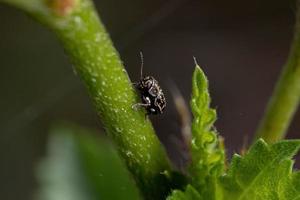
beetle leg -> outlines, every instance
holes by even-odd
[[[133,105],[132,104],[132,108],[136,110],[138,107],[147,107],[151,105],[149,104],[141,103],[137,103]]]

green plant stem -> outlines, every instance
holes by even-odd
[[[159,197],[169,190],[166,176],[161,173],[170,168],[165,152],[154,132],[153,128],[149,120],[145,118],[145,113],[141,110],[135,110],[131,107],[137,102],[137,97],[128,76],[112,43],[105,29],[98,16],[93,4],[90,0],[6,0],[3,1],[24,11],[49,28],[57,35],[71,61],[74,66],[76,72],[83,81],[96,108],[98,114],[108,134],[113,138],[120,153],[134,177],[139,187],[147,198],[159,199]]]
[[[286,134],[288,128],[294,115],[297,110],[299,104],[300,96],[300,5],[298,0],[298,10],[295,28],[294,40],[293,41],[289,57],[285,66],[278,81],[263,118],[256,134],[255,139],[262,138],[266,141],[271,143],[279,140],[284,138]]]

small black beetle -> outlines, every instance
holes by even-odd
[[[158,81],[151,76],[143,76],[143,67],[144,63],[143,59],[143,55],[140,51],[141,61],[141,68],[140,81],[137,83],[135,83],[136,88],[139,90],[141,97],[142,103],[140,103],[133,105],[133,107],[140,106],[145,108],[147,112],[147,115],[154,114],[162,114],[166,106],[166,100],[163,92],[158,83]]]

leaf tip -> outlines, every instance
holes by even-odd
[[[267,144],[264,140],[263,138],[259,138],[256,142],[257,143],[267,145]]]
[[[199,67],[197,60],[195,56],[193,56],[194,63],[196,67],[198,66]]]
[[[200,73],[198,72],[202,73],[203,73],[203,72],[200,66],[197,61],[196,57],[194,55],[193,57],[194,62],[195,66],[195,70],[194,73],[197,73],[195,72]]]

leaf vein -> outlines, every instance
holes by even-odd
[[[258,179],[259,181],[260,176],[264,174],[264,173],[277,159],[281,157],[287,153],[287,150],[286,150],[284,151],[283,151],[275,157],[274,158],[271,162],[264,167],[265,168],[261,170],[253,180],[247,188],[245,188],[245,189],[239,197],[238,200],[242,200],[245,196],[249,192],[252,190],[252,186],[257,182]]]

